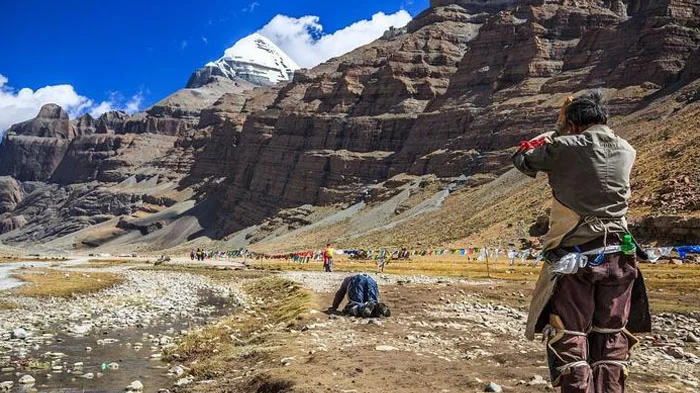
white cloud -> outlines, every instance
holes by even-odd
[[[180,43],[180,49],[182,50],[186,49],[188,45],[188,41],[186,40],[182,40]]]
[[[107,112],[114,110],[112,102],[107,101],[103,101],[98,105],[93,107],[89,112],[90,115],[95,119]]]
[[[143,94],[142,92],[138,92],[138,93],[131,97],[126,103],[124,107],[124,110],[128,113],[132,114],[138,112],[142,106],[143,101],[144,99]]]
[[[207,37],[203,36],[202,35],[201,39],[206,46],[208,44],[208,40]]]
[[[252,2],[246,7],[241,10],[244,12],[253,12],[260,4],[257,2]]]
[[[35,91],[29,88],[24,88],[17,90],[7,85],[9,79],[0,73],[0,134],[12,125],[35,117],[43,105],[50,103],[54,103],[62,107],[69,115],[73,119],[88,113],[95,118],[110,110],[123,110],[130,113],[134,113],[139,111],[143,102],[143,93],[139,92],[125,102],[121,95],[113,92],[108,99],[97,104],[88,97],[78,94],[73,86],[67,84],[41,87]]]
[[[356,22],[331,34],[324,34],[322,25],[318,16],[304,16],[300,18],[295,18],[283,15],[277,15],[266,25],[257,32],[270,39],[282,49],[302,67],[310,68],[327,60],[344,54],[369,43],[381,37],[383,33],[391,27],[403,27],[412,19],[408,11],[402,10],[393,14],[377,13],[370,19]]]

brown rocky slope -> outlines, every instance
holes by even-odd
[[[4,141],[0,155],[0,174],[12,176],[25,187],[20,204],[1,214],[5,233],[0,240],[10,244],[33,244],[51,239],[56,248],[78,246],[158,249],[163,247],[204,245],[214,240],[217,247],[253,246],[262,250],[298,249],[333,240],[344,246],[387,245],[406,246],[527,241],[532,239],[531,225],[544,214],[548,193],[543,180],[527,181],[510,170],[509,156],[519,141],[550,129],[563,96],[590,88],[603,88],[609,97],[615,129],[632,141],[639,151],[632,213],[640,233],[647,241],[700,242],[697,179],[698,150],[693,136],[697,129],[700,65],[700,4],[691,0],[587,2],[437,0],[405,28],[388,31],[382,39],[312,69],[299,71],[290,84],[240,93],[224,85],[220,96],[190,111],[152,110],[110,128],[103,117],[93,129],[88,118],[69,128],[63,116],[50,107],[35,123],[51,115],[53,126],[42,135],[35,124],[13,126]],[[56,217],[83,217],[81,223],[48,236],[40,229],[52,224],[39,220],[41,198],[28,191],[46,188],[70,191],[87,187],[97,202],[102,194],[131,196],[126,210],[88,209],[54,201],[45,206],[61,205]],[[26,223],[12,224],[21,214]]]

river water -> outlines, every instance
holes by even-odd
[[[19,262],[17,263],[8,263],[0,264],[0,290],[5,290],[13,288],[22,285],[21,281],[12,277],[11,278],[12,271],[22,268],[27,268],[35,266],[41,266],[43,265],[48,266],[48,264],[44,262]]]
[[[161,353],[162,344],[157,341],[164,336],[175,338],[185,332],[234,312],[238,304],[229,297],[223,297],[213,292],[203,290],[198,293],[199,304],[189,313],[190,317],[182,318],[177,310],[143,327],[133,327],[106,331],[94,328],[86,337],[70,333],[57,326],[53,329],[43,329],[25,340],[27,352],[22,354],[11,348],[12,339],[0,344],[4,347],[0,361],[4,366],[0,374],[0,381],[14,381],[13,392],[27,392],[34,388],[39,392],[123,392],[125,387],[133,381],[138,380],[144,384],[144,392],[157,392],[161,389],[168,389],[179,378],[168,374],[168,370],[177,364],[170,365],[159,359],[153,359],[151,355]],[[0,289],[8,289],[22,284],[10,276],[13,269],[46,265],[42,263],[23,262],[0,265]],[[18,384],[18,378],[27,374],[37,379],[34,385],[24,386]],[[118,369],[104,369],[102,364],[118,363]],[[52,366],[61,366],[61,370],[52,370]],[[84,378],[92,373],[93,379]],[[32,342],[40,345],[32,347]],[[81,362],[83,366],[74,366]]]

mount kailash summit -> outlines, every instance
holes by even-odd
[[[218,60],[207,64],[193,73],[187,84],[186,88],[196,88],[201,87],[211,82],[213,78],[220,77],[233,80],[242,79],[260,86],[270,86],[280,82],[285,82],[291,80],[295,71],[300,68],[291,58],[269,39],[257,33],[255,33],[237,42],[234,46],[226,50],[224,56]]]

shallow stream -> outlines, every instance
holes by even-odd
[[[178,363],[168,364],[158,358],[163,347],[194,328],[202,326],[223,316],[233,313],[240,304],[233,298],[213,290],[201,289],[191,294],[200,301],[191,303],[188,310],[174,308],[144,324],[125,328],[103,329],[96,326],[85,335],[75,334],[65,329],[65,324],[38,327],[25,339],[9,338],[9,333],[3,333],[5,338],[0,344],[0,381],[14,381],[12,392],[124,392],[126,386],[136,380],[143,382],[145,392],[157,392],[161,389],[169,389],[175,381],[185,376],[168,375],[168,371]],[[11,278],[10,271],[25,266],[38,266],[42,263],[12,263],[0,265],[0,288],[6,289],[22,284]],[[36,379],[33,385],[19,385],[18,380],[25,375],[30,375]],[[188,280],[189,275],[183,274],[182,281]]]

